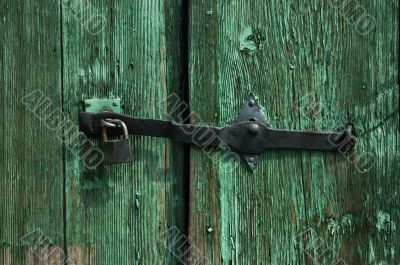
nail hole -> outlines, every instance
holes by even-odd
[[[258,119],[254,117],[252,117],[248,119],[250,120],[248,121],[254,122],[258,121]]]

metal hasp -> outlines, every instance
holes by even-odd
[[[108,119],[118,119],[122,121],[126,124],[129,134],[142,135],[168,138],[175,141],[190,144],[194,144],[200,147],[207,147],[227,145],[244,158],[251,169],[256,167],[258,156],[266,150],[275,148],[280,149],[298,149],[328,151],[348,150],[355,147],[356,139],[354,135],[354,130],[351,125],[347,125],[344,131],[339,133],[281,130],[273,129],[266,120],[262,112],[262,109],[254,95],[250,94],[243,107],[236,121],[233,125],[224,127],[215,127],[198,125],[182,124],[171,121],[138,118],[120,114],[108,112],[97,113],[83,112],[79,113],[79,119],[80,131],[88,135],[102,135],[101,121]],[[107,134],[112,136],[121,135],[121,128],[110,128]]]

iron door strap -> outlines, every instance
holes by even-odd
[[[80,131],[88,135],[101,135],[103,132],[102,124],[108,120],[118,120],[125,124],[129,134],[168,138],[174,141],[190,144],[194,144],[200,147],[208,147],[226,145],[245,158],[248,165],[253,169],[255,168],[258,156],[267,150],[275,148],[282,149],[298,149],[328,151],[334,151],[354,148],[356,141],[354,134],[354,129],[352,125],[347,125],[344,131],[340,132],[321,132],[297,131],[273,129],[266,120],[262,112],[262,109],[254,95],[251,94],[246,101],[235,123],[232,125],[224,127],[217,127],[200,125],[180,124],[173,121],[140,118],[109,112],[95,113],[85,112],[79,112],[79,119]],[[120,127],[115,126],[114,128],[109,128],[107,132],[110,136],[121,135],[122,131]]]

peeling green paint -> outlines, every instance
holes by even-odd
[[[394,232],[396,229],[396,223],[391,220],[391,216],[387,213],[382,211],[378,211],[376,215],[376,227],[378,230],[378,232],[387,232],[385,233]]]
[[[183,31],[186,26],[183,22],[184,5],[178,1],[161,0],[157,1],[110,1],[94,0],[90,3],[98,9],[98,14],[102,16],[109,22],[102,32],[94,36],[86,33],[84,28],[78,26],[70,13],[65,12],[61,22],[63,26],[64,68],[63,74],[64,86],[64,107],[69,118],[76,122],[81,105],[77,104],[83,101],[83,109],[98,112],[110,109],[114,112],[146,118],[165,119],[168,106],[160,103],[173,93],[182,96],[184,85],[182,58],[184,52]],[[129,264],[177,264],[178,260],[172,251],[179,254],[176,245],[171,249],[158,246],[161,236],[171,227],[175,227],[184,234],[186,230],[183,176],[184,167],[183,146],[165,139],[137,136],[131,136],[133,163],[103,167],[93,171],[88,171],[77,163],[77,158],[67,153],[65,169],[66,175],[66,243],[71,244],[85,244],[90,241],[96,244],[96,265]]]
[[[214,264],[371,264],[382,262],[398,264],[400,260],[399,254],[389,255],[391,248],[399,246],[400,239],[397,231],[386,233],[384,224],[380,233],[376,227],[378,210],[386,212],[397,225],[400,217],[396,199],[399,188],[399,158],[398,153],[400,140],[399,121],[398,56],[398,1],[358,1],[376,20],[376,30],[362,37],[325,1],[244,1],[205,0],[191,2],[189,86],[191,110],[199,116],[205,125],[231,125],[249,91],[253,91],[263,103],[265,116],[273,128],[318,131],[336,131],[353,122],[358,134],[357,159],[370,152],[375,158],[373,167],[366,169],[340,154],[289,150],[272,150],[260,156],[257,169],[250,173],[243,163],[228,174],[217,167],[197,148],[191,147],[191,212],[190,223],[192,243]],[[211,224],[215,231],[210,236],[204,228]],[[315,229],[314,237],[303,232]],[[212,16],[206,14],[211,8],[214,12]],[[318,247],[318,241],[327,247]],[[235,249],[231,243],[233,237]]]
[[[255,53],[257,51],[259,51],[263,49],[263,42],[265,41],[265,37],[263,36],[262,31],[256,28],[250,27],[246,27],[240,34],[240,45],[239,49],[244,53],[251,55]]]
[[[0,158],[0,245],[12,254],[12,264],[25,264],[27,254],[19,239],[39,226],[53,243],[67,249],[64,243],[96,244],[96,264],[179,264],[171,252],[154,248],[164,228],[175,226],[185,231],[184,175],[182,146],[162,139],[135,136],[131,138],[135,160],[133,164],[86,172],[71,152],[64,152],[62,143],[21,105],[20,99],[38,88],[76,124],[79,110],[92,106],[97,111],[107,110],[110,101],[105,109],[95,102],[82,106],[78,104],[86,99],[123,99],[123,113],[150,118],[162,118],[165,112],[157,107],[157,102],[174,92],[183,95],[185,64],[182,58],[186,38],[181,29],[190,27],[189,84],[192,109],[207,124],[232,124],[249,90],[254,91],[265,104],[267,118],[273,127],[285,129],[335,130],[349,122],[354,123],[359,135],[358,152],[373,152],[376,158],[374,169],[360,172],[339,155],[304,151],[272,151],[262,155],[256,172],[250,174],[242,163],[229,174],[225,170],[234,164],[214,163],[195,147],[191,148],[190,181],[189,236],[193,245],[214,264],[333,264],[331,256],[339,256],[348,264],[399,264],[399,172],[398,1],[358,1],[376,20],[376,30],[362,37],[325,1],[204,0],[190,2],[190,21],[182,22],[183,1],[90,1],[109,22],[101,34],[89,35],[57,1],[5,1],[1,14],[0,86],[4,88],[0,96],[1,137]],[[306,245],[295,244],[293,239],[311,227],[316,233],[302,238]],[[329,247],[328,255],[321,255],[320,240]],[[304,102],[299,100],[311,93]]]
[[[341,220],[341,224],[343,232],[343,233],[347,233],[350,235],[355,233],[356,231],[356,227],[355,229],[356,223],[356,221],[355,221],[353,216],[349,214],[345,215],[344,215]]]
[[[368,258],[368,262],[371,264],[375,262],[376,260],[374,246],[373,242],[370,239],[369,241],[369,247]]]

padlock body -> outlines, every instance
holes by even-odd
[[[102,142],[101,142],[100,146],[100,150],[103,152],[104,156],[103,165],[110,165],[114,164],[127,163],[132,161],[132,155],[130,141],[129,139],[122,139],[118,140]]]

